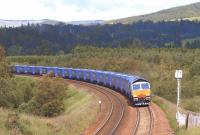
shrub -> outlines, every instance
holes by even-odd
[[[183,100],[183,107],[188,110],[196,112],[200,112],[200,97],[198,96],[194,97],[193,99],[189,99]]]
[[[191,76],[198,75],[200,75],[200,69],[199,71],[200,67],[200,61],[198,61],[196,62],[191,65],[190,72]]]
[[[0,78],[8,78],[12,75],[9,73],[9,64],[6,58],[5,52],[4,47],[3,49],[0,45]]]
[[[66,84],[61,80],[63,79],[56,78],[52,79],[48,76],[43,76],[42,79],[40,79],[37,85],[37,89],[35,94],[33,98],[26,104],[21,105],[19,109],[20,110],[24,110],[24,112],[30,112],[38,115],[50,117],[59,115],[61,113],[64,111],[64,105],[63,100],[65,96],[65,91],[67,88]]]
[[[35,84],[35,83],[32,79],[28,78],[27,78],[16,77],[8,79],[0,78],[0,97],[0,106],[14,108],[18,108],[21,103],[28,102],[31,98],[32,100]]]

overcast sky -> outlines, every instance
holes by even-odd
[[[96,20],[98,19],[103,20],[107,20],[120,18],[138,15],[149,13],[176,6],[184,5],[192,3],[199,2],[199,0],[0,0],[0,19],[15,20],[26,20],[47,19],[51,19],[63,21],[68,22],[68,21],[89,20]]]

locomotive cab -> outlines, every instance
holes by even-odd
[[[135,105],[148,105],[150,101],[150,84],[149,82],[141,81],[140,82],[136,82],[131,85],[132,92],[132,96],[134,104]]]

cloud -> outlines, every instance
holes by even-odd
[[[198,0],[167,0],[169,1],[153,0],[149,1],[145,0],[51,0],[53,1],[47,0],[0,0],[0,18],[5,19],[35,19],[52,19],[64,21],[90,20],[97,19],[104,19],[106,20],[126,17],[131,16],[144,14],[154,12],[159,10],[168,8],[182,5],[187,4],[194,2],[198,2]]]

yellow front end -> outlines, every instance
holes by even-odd
[[[150,89],[145,89],[147,90],[136,90],[132,91],[132,95],[133,99],[135,105],[148,105],[148,104],[150,101],[150,93],[151,95]]]

